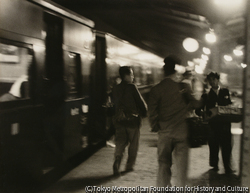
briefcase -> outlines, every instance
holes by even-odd
[[[242,113],[243,109],[241,108],[234,107],[228,106],[219,106],[209,109],[205,114],[205,120],[208,121],[219,121],[236,122],[241,122],[243,118]]]

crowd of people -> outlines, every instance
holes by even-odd
[[[148,101],[146,103],[134,83],[134,77],[132,68],[128,66],[124,66],[120,67],[119,71],[121,82],[113,88],[111,97],[115,107],[115,112],[113,116],[113,126],[115,129],[115,148],[113,169],[114,175],[120,175],[120,166],[125,148],[128,146],[128,158],[126,168],[127,172],[133,171],[136,160],[139,143],[141,120],[144,117],[148,117],[152,132],[158,132],[158,163],[157,186],[162,187],[171,186],[171,168],[174,155],[177,167],[177,175],[178,181],[176,186],[185,186],[187,173],[188,163],[189,142],[188,141],[189,131],[187,122],[187,118],[190,112],[196,112],[196,116],[204,116],[209,110],[218,106],[226,106],[232,103],[230,99],[229,90],[219,86],[219,81],[220,77],[218,73],[212,72],[207,75],[207,80],[211,87],[210,91],[198,98],[194,96],[192,87],[186,80],[190,77],[190,73],[186,72],[181,81],[175,69],[175,65],[181,63],[180,59],[172,54],[164,59],[163,71],[165,76],[161,82],[156,85],[151,89]],[[231,137],[231,122],[222,120],[213,121],[212,118],[209,122],[209,132],[208,141],[210,153],[209,163],[213,171],[218,171],[218,158],[219,150],[221,147],[224,167],[227,174],[234,172],[231,167],[230,163],[232,147]]]

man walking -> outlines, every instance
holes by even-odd
[[[164,70],[165,78],[158,84],[151,89],[148,105],[149,115],[149,120],[153,131],[158,131],[158,162],[159,164],[157,180],[157,186],[162,187],[171,186],[171,177],[172,153],[174,152],[177,169],[177,178],[178,180],[176,186],[185,186],[185,182],[186,178],[188,161],[188,127],[186,122],[186,118],[191,107],[194,108],[198,108],[200,104],[191,94],[191,89],[186,84],[184,88],[181,83],[177,82],[175,68],[175,64],[179,64],[179,59],[172,55],[165,58],[164,62],[165,64],[163,68]]]

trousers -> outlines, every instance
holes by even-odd
[[[140,133],[139,126],[134,125],[132,126],[126,126],[118,124],[115,124],[116,131],[115,138],[116,147],[115,148],[115,157],[119,156],[121,159],[123,156],[123,154],[126,147],[128,146],[128,158],[126,166],[127,169],[132,169],[135,163],[137,155],[139,144]]]
[[[210,166],[214,167],[218,166],[219,156],[219,149],[221,148],[223,163],[225,170],[227,170],[231,169],[231,161],[232,143],[231,126],[231,122],[211,122],[209,123],[210,127],[209,136],[208,141],[210,153],[209,160]]]
[[[188,161],[188,150],[189,148],[187,139],[176,139],[168,136],[168,134],[163,132],[159,132],[158,135],[158,160],[159,168],[158,166],[157,185],[158,187],[162,187],[171,186],[171,177],[172,173],[171,171],[171,167],[173,163],[173,160],[175,160],[176,168],[177,181],[175,185],[181,187],[185,186],[187,173]],[[174,157],[176,159],[173,159],[173,155]]]

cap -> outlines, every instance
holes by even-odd
[[[165,75],[170,75],[175,73],[176,72],[175,68],[175,64],[180,64],[181,62],[181,61],[177,56],[173,55],[171,55],[167,56],[164,60],[165,66],[164,64],[163,70],[164,68]]]

